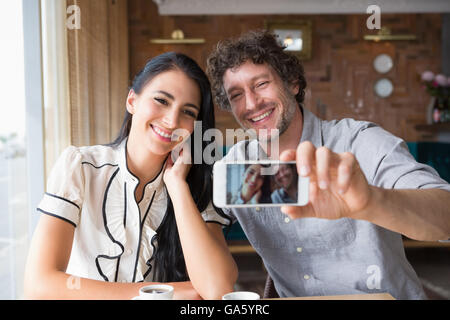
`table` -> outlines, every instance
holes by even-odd
[[[388,293],[378,293],[374,294],[361,294],[345,295],[323,296],[298,297],[279,298],[263,299],[264,300],[396,300]]]

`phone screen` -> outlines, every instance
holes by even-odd
[[[274,164],[254,163],[226,163],[226,205],[246,205],[269,204],[298,204],[299,182],[295,161],[291,163],[278,163]]]

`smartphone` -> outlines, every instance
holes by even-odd
[[[282,206],[286,205],[301,206],[308,204],[309,177],[299,177],[296,166],[296,162],[286,162],[265,160],[263,161],[215,162],[213,169],[213,201],[216,207],[245,207]]]

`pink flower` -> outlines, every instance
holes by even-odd
[[[437,84],[441,86],[446,86],[447,84],[447,77],[442,74],[439,74],[435,76],[435,79],[434,79]]]
[[[430,71],[426,71],[422,73],[421,78],[424,81],[432,81],[434,78],[434,74]]]

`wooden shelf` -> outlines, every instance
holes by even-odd
[[[420,241],[408,239],[403,239],[403,243],[405,248],[436,248],[445,247],[450,248],[450,242],[429,241]]]
[[[450,242],[428,241],[421,241],[413,240],[405,238],[403,240],[404,248],[440,248],[445,247],[450,249]],[[229,241],[228,243],[229,249],[232,254],[249,254],[256,253],[255,249],[246,241]]]
[[[230,240],[228,241],[227,241],[229,249],[232,254],[241,254],[256,253],[255,249],[251,246],[248,240]]]
[[[437,132],[450,132],[450,122],[446,122],[444,123],[429,124],[417,125],[416,124],[415,129],[420,131]]]
[[[241,254],[256,253],[255,249],[250,245],[230,245],[229,247],[230,253],[235,254]]]

